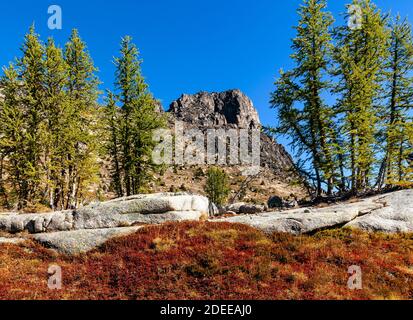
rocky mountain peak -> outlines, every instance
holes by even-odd
[[[174,114],[176,119],[198,126],[209,127],[227,127],[229,126],[239,128],[256,128],[261,125],[257,111],[253,105],[252,101],[243,93],[239,89],[216,93],[201,92],[193,95],[183,95],[177,100],[172,103],[170,107],[169,112]]]
[[[201,130],[206,130],[210,128],[225,129],[261,129],[261,124],[258,113],[254,106],[252,100],[239,90],[235,89],[217,93],[200,92],[193,95],[183,95],[177,100],[172,103],[168,112],[172,115],[174,120],[182,121],[186,127],[191,128],[195,127]],[[294,165],[291,157],[282,145],[278,144],[275,140],[264,133],[261,133],[261,167],[268,168],[280,179],[294,178],[298,177],[290,172]]]

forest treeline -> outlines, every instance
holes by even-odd
[[[21,45],[21,56],[4,68],[0,83],[0,196],[1,206],[13,209],[30,208],[39,204],[57,210],[77,207],[87,199],[99,197],[102,165],[109,163],[112,188],[117,196],[126,196],[148,191],[149,183],[160,168],[153,163],[151,155],[154,147],[153,130],[165,127],[167,122],[158,102],[150,92],[142,74],[140,54],[129,36],[122,39],[118,56],[114,61],[116,69],[113,92],[100,93],[96,68],[84,42],[75,29],[62,49],[51,38],[43,42],[32,26]],[[271,102],[278,113],[279,126],[272,132],[285,135],[291,140],[298,159],[297,168],[314,185],[315,197],[337,194],[358,194],[385,188],[413,186],[413,136],[412,113],[413,91],[413,42],[411,25],[400,16],[394,17],[381,11],[369,0],[354,0],[353,4],[359,9],[344,18],[355,23],[336,26],[332,14],[328,12],[326,0],[304,0],[298,11],[300,17],[292,47],[294,68],[280,74]],[[104,95],[105,103],[98,102]]]
[[[104,107],[98,106],[99,90],[99,81],[96,75],[97,70],[77,30],[73,31],[64,48],[59,48],[51,38],[44,44],[32,26],[21,48],[22,56],[5,68],[0,84],[0,194],[3,207],[21,209],[41,205],[60,210],[76,207],[89,197],[97,197],[93,193],[99,190],[100,170],[103,161],[109,158],[114,189],[119,197],[144,191],[150,176],[156,168],[151,162],[152,130],[165,125],[162,114],[158,112],[158,103],[150,93],[141,73],[141,63],[138,50],[129,36],[122,39],[119,57],[115,59],[116,70],[114,92],[107,92],[107,101]]]
[[[399,187],[411,187],[413,183],[413,129],[412,118],[413,96],[413,47],[412,28],[408,21],[399,15],[395,16],[383,13],[371,0],[354,0],[350,9],[344,17],[345,25],[337,26],[332,15],[327,9],[327,0],[305,0],[298,10],[300,18],[292,46],[294,67],[290,70],[281,72],[275,84],[276,88],[272,95],[271,105],[278,113],[278,127],[270,131],[289,137],[299,160],[297,167],[313,183],[316,197],[337,194],[361,194],[374,190]]]

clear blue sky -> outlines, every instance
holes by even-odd
[[[296,10],[302,0],[210,0],[206,1],[186,0],[117,0],[108,1],[86,0],[72,0],[42,1],[16,0],[14,1],[2,1],[0,13],[0,64],[4,65],[20,54],[19,50],[23,37],[30,25],[34,22],[43,39],[53,36],[62,46],[73,28],[78,28],[82,37],[87,43],[91,54],[99,71],[99,77],[103,82],[102,89],[112,87],[114,68],[111,60],[118,52],[120,37],[131,34],[140,50],[144,60],[143,71],[153,93],[166,107],[183,93],[194,93],[202,90],[215,91],[238,88],[250,96],[259,111],[264,124],[275,124],[275,112],[269,109],[269,95],[273,88],[273,82],[280,68],[288,69],[291,64],[290,57],[290,40],[294,35],[293,27],[297,22]],[[412,0],[377,0],[376,3],[385,11],[400,12],[403,16],[413,15]],[[52,31],[47,28],[47,8],[53,4],[61,5],[63,12],[63,31]],[[329,0],[329,8],[341,23],[340,16],[349,0]]]

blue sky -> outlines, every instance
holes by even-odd
[[[269,96],[273,88],[273,83],[280,68],[288,69],[291,65],[290,57],[290,41],[294,34],[293,26],[297,23],[296,10],[302,0],[219,0],[198,1],[192,0],[134,0],[101,1],[93,0],[58,0],[54,2],[39,0],[35,1],[21,0],[19,1],[2,1],[0,13],[0,64],[4,65],[20,54],[19,50],[23,37],[30,25],[34,22],[43,39],[53,36],[62,46],[73,28],[78,28],[83,39],[87,42],[91,55],[100,71],[98,75],[103,83],[101,89],[112,88],[114,69],[112,62],[113,58],[118,52],[120,38],[125,35],[131,35],[139,48],[144,60],[143,71],[153,93],[166,107],[183,93],[195,93],[199,91],[222,91],[227,89],[238,88],[245,92],[253,101],[259,111],[263,124],[275,124],[275,112],[269,108]],[[385,11],[399,12],[404,16],[413,15],[413,8],[411,0],[377,0],[376,3]],[[63,12],[63,30],[52,31],[47,28],[48,7],[54,4],[61,5]],[[341,24],[340,16],[349,0],[329,0],[329,8]]]

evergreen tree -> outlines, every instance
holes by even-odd
[[[334,115],[330,107],[323,101],[322,94],[329,89],[330,85],[326,79],[328,75],[331,47],[331,37],[330,28],[333,22],[331,14],[325,11],[327,5],[325,0],[306,0],[299,10],[300,20],[297,29],[297,36],[293,41],[293,53],[292,57],[296,65],[294,69],[286,73],[281,72],[281,77],[276,83],[276,90],[273,94],[271,102],[274,108],[277,108],[279,121],[278,132],[291,137],[293,147],[298,151],[297,155],[301,156],[305,154],[309,155],[316,183],[316,197],[321,196],[323,189],[323,181],[327,186],[327,190],[330,195],[333,191],[335,186],[335,179],[337,175],[337,149],[334,138],[336,129],[332,120]]]
[[[45,92],[44,87],[44,78],[45,70],[44,55],[45,49],[38,36],[33,25],[26,36],[22,50],[24,56],[18,61],[19,73],[19,79],[23,88],[22,102],[25,110],[26,122],[27,122],[25,136],[27,147],[24,151],[26,160],[23,166],[24,177],[21,182],[20,197],[20,205],[23,206],[31,202],[35,203],[41,200],[41,193],[40,189],[41,181],[41,169],[39,165],[41,161],[42,151],[42,136],[45,128],[44,127],[45,108],[44,101]]]
[[[43,158],[43,166],[45,177],[44,197],[52,208],[58,208],[63,209],[64,205],[62,195],[62,190],[65,190],[65,178],[62,174],[67,166],[67,156],[70,144],[71,144],[69,132],[74,129],[68,126],[70,124],[71,106],[68,100],[67,92],[68,76],[68,66],[64,59],[62,50],[56,46],[53,40],[49,39],[46,47],[44,83],[45,93],[44,102],[46,107],[45,112],[46,128],[43,140],[44,155]]]
[[[119,125],[120,121],[120,110],[116,103],[116,98],[113,93],[108,91],[107,94],[107,104],[105,109],[106,129],[109,134],[107,145],[107,149],[108,153],[112,160],[113,166],[111,170],[111,175],[112,181],[115,191],[118,196],[122,196],[124,192],[122,180],[122,175],[120,157],[121,152],[122,148],[120,144],[120,129]]]
[[[68,128],[68,141],[72,142],[67,153],[67,166],[62,174],[66,177],[66,190],[62,196],[65,200],[65,208],[78,206],[80,200],[85,196],[86,188],[92,183],[97,182],[99,170],[97,163],[98,148],[97,125],[97,108],[98,86],[99,82],[95,74],[97,70],[87,50],[86,44],[80,38],[77,30],[73,30],[69,41],[66,45],[64,52],[65,60],[68,66],[68,78],[67,93],[71,111],[67,124]]]
[[[339,78],[337,93],[342,94],[336,109],[343,119],[342,133],[347,137],[345,147],[347,156],[350,160],[349,167],[351,174],[351,188],[354,193],[362,192],[372,186],[371,182],[374,172],[376,146],[376,139],[379,109],[376,103],[380,90],[380,82],[384,64],[387,54],[387,48],[388,33],[385,26],[386,22],[381,13],[370,0],[354,0],[352,4],[361,8],[362,16],[360,28],[351,28],[347,26],[337,29],[337,41],[335,58],[338,64],[337,74]]]
[[[33,25],[26,36],[22,49],[23,54],[22,58],[17,60],[17,66],[11,65],[4,70],[4,75],[1,82],[3,98],[0,111],[1,125],[1,140],[0,144],[2,160],[2,167],[6,168],[7,188],[3,187],[3,194],[9,189],[12,203],[17,202],[19,209],[42,201],[42,190],[43,176],[42,163],[44,163],[43,144],[45,136],[45,111],[46,113],[44,78],[45,74],[45,63],[44,59],[45,49],[36,32]]]
[[[413,69],[413,42],[411,25],[406,20],[402,21],[399,15],[391,25],[391,36],[389,40],[390,54],[387,62],[385,76],[385,94],[384,98],[385,106],[383,117],[385,124],[384,132],[385,144],[385,157],[379,180],[379,186],[385,183],[390,187],[396,185],[412,185],[413,181],[409,164],[407,160],[408,156],[411,152],[409,145],[411,142],[412,120],[409,112],[413,105],[413,78],[411,73]]]
[[[74,30],[64,53],[55,44],[51,38],[44,47],[33,27],[31,27],[23,46],[23,57],[17,61],[17,67],[11,66],[5,70],[1,85],[4,98],[1,104],[0,117],[2,121],[0,146],[2,163],[6,171],[7,181],[3,183],[2,188],[9,189],[13,200],[17,201],[20,209],[32,204],[48,204],[53,208],[63,209],[77,206],[84,195],[85,190],[96,178],[98,169],[96,158],[97,139],[95,127],[98,120],[96,113],[97,86],[98,82],[94,75],[95,69],[86,51],[85,45]],[[3,186],[7,183],[7,188]]]
[[[155,130],[165,125],[165,119],[157,110],[157,102],[150,93],[141,72],[141,62],[138,49],[132,42],[131,37],[125,37],[121,43],[120,57],[115,59],[116,71],[116,81],[115,86],[118,92],[117,99],[120,105],[119,116],[119,128],[111,126],[112,136],[112,147],[119,145],[120,149],[116,150],[117,154],[112,154],[112,161],[119,162],[114,164],[117,180],[117,192],[121,192],[125,195],[130,195],[146,191],[148,184],[153,178],[153,174],[158,168],[152,160],[152,150],[156,146],[152,138]],[[107,113],[114,115],[113,110],[114,106],[113,101],[109,103],[109,108],[113,108]],[[117,133],[114,137],[112,133]],[[122,187],[118,186],[121,182]]]
[[[212,167],[208,169],[207,176],[207,180],[205,188],[205,191],[212,203],[220,206],[224,205],[230,193],[231,189],[230,190],[228,175],[224,171],[219,169],[220,168]]]
[[[1,80],[2,96],[0,107],[0,131],[1,135],[0,144],[0,152],[2,160],[2,176],[1,176],[4,201],[6,206],[12,205],[14,202],[18,202],[19,209],[25,206],[27,201],[27,190],[26,179],[30,178],[27,174],[27,169],[28,165],[25,151],[28,150],[28,142],[26,138],[27,132],[27,113],[22,102],[22,87],[16,67],[10,63],[9,67],[4,69],[4,74]]]

